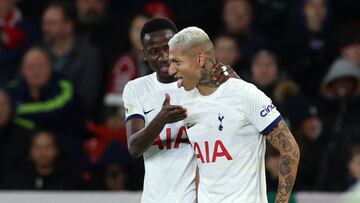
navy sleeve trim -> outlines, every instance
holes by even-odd
[[[144,120],[145,122],[145,119],[143,115],[139,114],[133,114],[129,116],[128,116],[125,121],[126,122],[127,122],[132,119],[136,118],[140,118]]]
[[[279,115],[275,120],[262,131],[261,130],[261,134],[265,135],[265,136],[269,134],[270,134],[271,131],[277,126],[279,122],[283,119],[281,115]]]

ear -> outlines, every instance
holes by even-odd
[[[200,66],[200,67],[204,67],[206,60],[207,57],[204,51],[200,51],[199,55],[198,62]]]
[[[143,55],[145,61],[148,61],[147,56],[147,54],[144,48],[145,47],[141,47],[141,51]]]

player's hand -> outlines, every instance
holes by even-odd
[[[223,63],[215,63],[211,71],[213,80],[215,80],[217,85],[220,85],[226,81],[230,78],[233,78],[240,79],[240,78],[237,74],[232,68],[231,66],[222,64]],[[226,68],[223,68],[224,67]]]
[[[187,116],[187,110],[181,106],[177,105],[171,105],[170,102],[170,96],[167,94],[165,94],[165,100],[164,100],[162,108],[158,115],[159,120],[164,123],[164,124],[177,122],[182,120],[186,118]]]

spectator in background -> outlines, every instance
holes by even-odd
[[[18,8],[16,4],[16,0],[2,0],[0,3],[0,68],[0,85],[5,85],[6,83],[14,78],[18,71],[18,67],[21,56],[27,46],[32,43],[36,40],[36,32],[33,25],[23,16],[21,11]]]
[[[251,62],[251,78],[250,80],[261,90],[269,97],[273,99],[274,97],[274,90],[280,78],[279,73],[279,67],[278,60],[275,54],[269,50],[263,49],[255,53],[255,54]]]
[[[285,33],[287,27],[286,26],[288,23],[288,17],[289,17],[294,5],[298,1],[278,0],[253,0],[254,8],[256,17],[255,19],[257,27],[262,34],[266,36],[266,38],[276,42],[282,39]]]
[[[132,20],[129,31],[129,39],[131,43],[132,47],[130,52],[121,55],[112,69],[108,81],[108,86],[105,101],[106,105],[117,105],[122,101],[122,97],[123,89],[127,83],[129,81],[141,76],[148,75],[151,71],[144,59],[141,51],[142,47],[140,36],[140,32],[145,22],[149,19],[146,15],[142,14],[137,14]]]
[[[130,155],[124,146],[117,140],[113,140],[113,141],[109,143],[101,157],[99,161],[99,167],[94,174],[94,179],[93,184],[95,189],[99,190],[120,191],[124,190],[129,189],[129,184],[131,184],[130,180],[130,168],[132,160]]]
[[[115,107],[106,107],[104,114],[105,114],[104,123],[99,124],[95,124],[95,123],[91,121],[87,123],[87,128],[90,133],[95,136],[95,137],[87,141],[85,145],[87,150],[86,150],[90,160],[93,164],[97,162],[104,152],[109,143],[115,140],[119,141],[124,148],[127,149],[127,139],[126,135],[125,122],[123,118],[125,117],[123,108]]]
[[[216,60],[224,64],[231,65],[229,66],[233,67],[236,72],[239,73],[241,72],[243,67],[240,63],[241,55],[241,51],[239,45],[237,41],[233,36],[225,34],[223,34],[218,36],[213,40],[214,44]]]
[[[344,181],[344,187],[347,190],[354,186],[356,183],[360,182],[360,146],[359,144],[352,147],[350,155],[350,158],[347,163],[348,174],[348,178]]]
[[[87,116],[90,116],[96,111],[101,80],[101,68],[99,65],[99,57],[96,49],[83,39],[76,36],[75,33],[75,24],[76,14],[75,9],[68,4],[57,2],[49,5],[45,10],[43,14],[42,25],[44,36],[44,46],[51,56],[52,65],[56,71],[60,72],[64,77],[72,82],[77,90],[76,94],[77,94],[82,108]]]
[[[60,131],[68,127],[69,122],[74,121],[72,118],[76,117],[75,101],[72,83],[61,78],[53,69],[46,52],[46,51],[41,48],[35,47],[28,50],[24,56],[21,70],[21,75],[19,79],[11,84],[9,88],[9,93],[13,102],[16,116],[23,119],[27,119],[29,123],[32,122],[34,126],[51,129],[55,131]]]
[[[113,163],[106,166],[105,179],[105,186],[107,190],[112,191],[119,191],[126,190],[126,184],[128,177],[128,170],[121,164],[115,163]]]
[[[257,33],[257,32],[253,27],[253,13],[252,6],[248,0],[226,0],[223,10],[223,17],[225,24],[225,32],[229,34],[234,36],[238,41],[242,51],[242,58],[247,62],[249,61],[254,52],[262,46],[265,42],[263,37]]]
[[[334,53],[332,39],[332,32],[330,28],[330,19],[329,0],[300,0],[295,14],[296,16],[294,22],[291,23],[284,46],[284,50],[283,58],[284,58],[289,76],[299,84],[304,94],[309,97],[317,97],[319,94],[319,90],[320,84],[333,57]]]
[[[61,159],[61,153],[56,141],[56,137],[53,133],[46,131],[40,131],[35,133],[33,137],[30,149],[30,161],[26,166],[15,169],[6,179],[3,184],[4,189],[29,190],[61,190],[80,189],[81,181],[73,168],[67,165],[65,161]]]
[[[360,143],[360,120],[359,116],[360,112],[360,108],[359,104],[360,100],[360,93],[359,95],[360,84],[359,80],[360,76],[360,68],[348,60],[340,57],[339,59],[335,60],[322,82],[322,89],[323,97],[320,101],[320,117],[322,120],[324,125],[325,135],[327,135],[328,143],[320,168],[328,170],[323,170],[321,174],[322,176],[319,183],[319,188],[327,190],[343,190],[341,181],[345,179],[346,171],[346,162],[348,155],[348,150],[353,144]]]
[[[304,190],[308,191],[314,189],[317,183],[317,178],[319,175],[319,159],[320,161],[326,144],[322,135],[322,124],[318,114],[317,108],[311,100],[307,98],[299,91],[301,89],[292,81],[284,81],[279,84],[275,90],[276,94],[276,98],[273,100],[277,102],[277,107],[282,113],[285,119],[292,130],[293,134],[299,145],[300,151],[300,161],[297,178],[297,183],[295,187],[296,190]]]
[[[17,119],[21,119],[25,127],[34,127],[50,129],[56,133],[59,138],[60,143],[73,158],[77,158],[80,154],[79,150],[82,142],[81,133],[82,124],[78,107],[73,88],[72,83],[58,75],[53,69],[46,51],[38,47],[34,47],[27,51],[23,59],[20,78],[11,85],[8,90],[11,98],[15,115]]]
[[[357,115],[359,109],[357,103],[359,96],[359,90],[360,84],[359,80],[360,74],[360,68],[349,60],[342,58],[338,58],[340,59],[335,60],[328,71],[322,82],[322,86],[321,90],[324,97],[322,102],[322,110],[325,116],[325,111],[327,119],[323,118],[329,122],[329,126],[333,126],[333,132],[337,133],[343,130],[345,122],[335,122],[339,121],[338,116],[345,116],[343,121],[352,121],[356,122],[359,118]],[[352,127],[359,127],[354,122]],[[330,112],[336,115],[328,116]],[[341,106],[346,104],[346,108]],[[326,111],[331,109],[331,111]],[[348,115],[344,113],[349,113]],[[347,109],[340,109],[345,108]]]
[[[119,24],[113,16],[111,16],[107,10],[108,6],[108,0],[76,0],[77,14],[77,18],[78,22],[77,27],[78,34],[85,39],[90,43],[95,46],[98,50],[102,60],[103,70],[104,75],[108,75],[107,74],[116,57],[118,53],[120,48],[124,45],[123,40],[125,37],[123,33],[119,31],[118,24]]]
[[[96,29],[98,28],[102,28],[106,22],[107,21],[103,21],[106,17],[107,19],[106,13],[107,1],[105,0],[77,0],[76,2],[77,10],[77,14],[78,14],[77,18],[79,22],[79,26],[80,34],[83,34],[84,38],[88,39],[89,40],[99,40],[101,39],[108,40],[103,38],[105,36],[103,36],[99,39],[95,39],[92,37],[96,37],[94,32],[101,31]],[[107,30],[103,30],[102,32],[106,31]]]
[[[350,61],[356,65],[360,67],[360,29],[355,29],[348,27],[347,30],[343,31],[344,32],[342,35],[342,39],[340,43],[340,52],[342,57]]]
[[[1,138],[0,147],[0,189],[2,184],[4,177],[15,168],[23,166],[26,162],[28,155],[28,150],[30,139],[31,131],[24,128],[17,123],[22,121],[18,120],[13,120],[12,111],[9,97],[5,92],[5,91],[0,89],[0,140]]]

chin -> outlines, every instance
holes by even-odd
[[[190,91],[194,89],[196,87],[188,87],[184,86],[184,88],[186,91]]]

